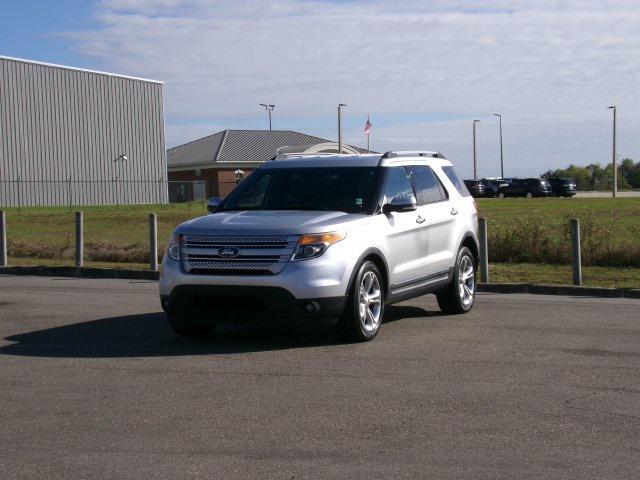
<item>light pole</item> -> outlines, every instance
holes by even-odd
[[[501,174],[501,178],[504,178],[504,174],[503,153],[503,146],[502,125],[502,115],[500,114],[494,113],[493,115],[498,117],[499,119],[499,128],[500,150],[500,156]]]
[[[613,130],[612,153],[613,179],[612,197],[616,199],[617,191],[617,175],[616,152],[616,129],[617,111],[617,107],[614,105],[607,108],[613,110]]]
[[[473,120],[473,164],[474,176],[474,180],[477,180],[477,157],[476,138],[476,124],[480,122],[480,120]]]
[[[338,153],[342,155],[342,107],[348,106],[345,104],[339,103],[338,106]]]
[[[271,132],[272,128],[272,112],[275,107],[275,105],[273,104],[265,104],[261,103],[258,105],[263,106],[264,106],[267,112],[268,112],[269,125],[269,129]]]

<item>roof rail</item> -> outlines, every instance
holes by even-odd
[[[381,160],[383,159],[401,157],[413,157],[417,156],[422,157],[439,158],[443,159],[447,158],[441,153],[436,151],[387,151],[382,155]]]
[[[290,152],[288,153],[278,153],[273,157],[269,160],[280,160],[290,158],[308,156],[314,157],[319,156],[327,156],[338,155],[334,153],[324,152],[314,152],[310,153],[300,152]]]

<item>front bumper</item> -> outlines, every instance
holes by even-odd
[[[190,285],[186,284],[175,287],[169,295],[161,295],[160,298],[163,309],[170,313],[177,313],[201,315],[206,314],[214,320],[232,319],[238,317],[270,317],[274,318],[291,317],[336,317],[341,314],[344,309],[347,296],[300,299],[295,298],[289,291],[280,287],[242,286],[222,286]]]

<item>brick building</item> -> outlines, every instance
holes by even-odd
[[[225,130],[167,150],[168,177],[170,181],[169,192],[171,202],[215,196],[225,197],[235,186],[237,176],[245,177],[262,163],[271,159],[278,153],[289,151],[316,153],[323,152],[337,152],[337,144],[326,139],[288,130]],[[344,144],[343,153],[356,153],[364,151]]]

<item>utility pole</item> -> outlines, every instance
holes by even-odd
[[[267,112],[268,112],[269,128],[270,132],[272,129],[272,112],[276,105],[272,104],[266,104],[260,103],[259,106],[264,106]]]
[[[473,162],[474,180],[477,180],[477,157],[476,136],[476,124],[480,122],[480,120],[473,120]]]
[[[493,115],[498,117],[499,119],[499,128],[500,150],[500,156],[501,174],[501,178],[504,178],[504,173],[503,152],[503,145],[502,124],[502,115],[500,114],[494,113]]]
[[[617,174],[616,151],[616,131],[617,111],[617,107],[614,105],[607,108],[613,110],[613,130],[612,153],[613,179],[612,198],[616,198],[617,192]]]
[[[338,153],[342,155],[342,110],[341,112],[342,108],[343,107],[348,105],[340,103],[338,105]]]

